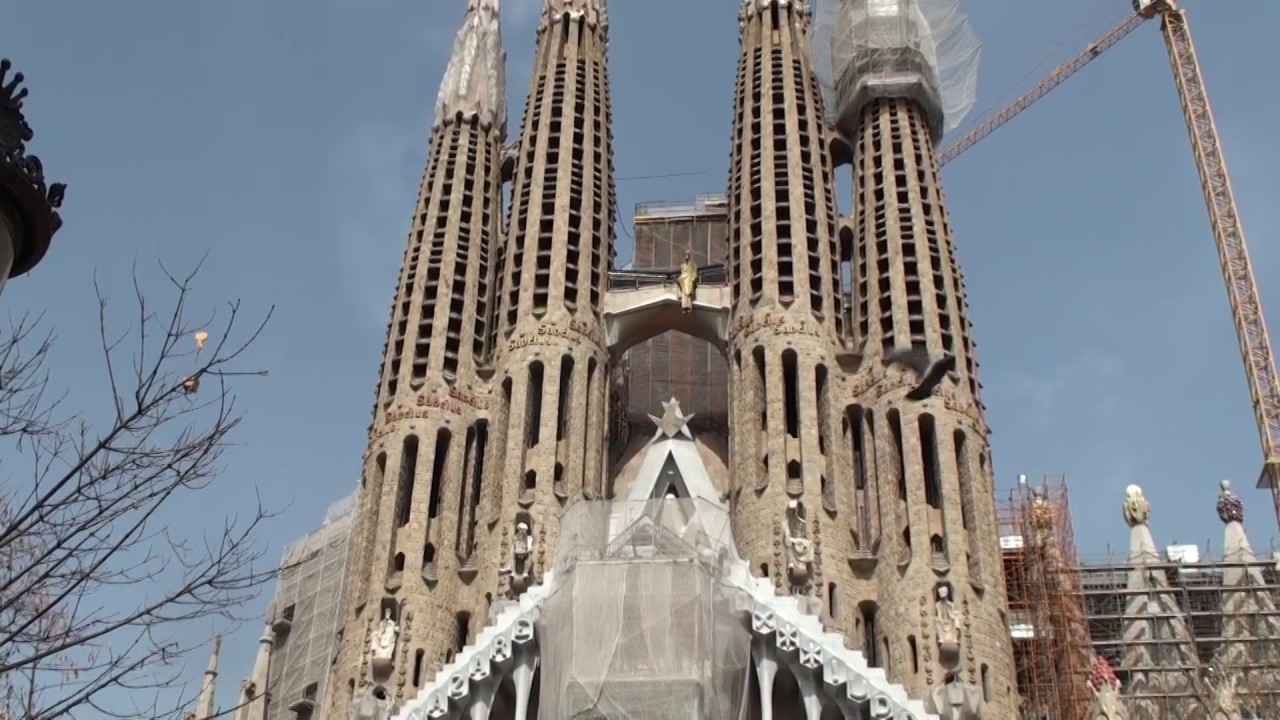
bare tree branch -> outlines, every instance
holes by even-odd
[[[170,300],[164,309],[152,304],[135,267],[133,323],[121,328],[111,322],[107,297],[95,280],[99,303],[99,335],[111,410],[103,423],[81,410],[66,413],[66,396],[51,394],[46,361],[54,345],[52,333],[39,334],[40,319],[21,318],[0,341],[0,436],[8,445],[0,468],[0,716],[41,720],[64,717],[174,718],[193,698],[180,692],[186,657],[203,644],[184,641],[181,629],[196,621],[233,625],[243,620],[239,612],[277,572],[263,557],[255,532],[272,515],[257,499],[212,534],[194,537],[188,527],[172,525],[175,511],[217,481],[240,419],[232,390],[236,380],[267,373],[241,367],[246,352],[261,335],[271,314],[246,326],[237,301],[196,324],[187,309],[198,270],[179,276],[160,266]],[[77,406],[94,404],[77,398]]]

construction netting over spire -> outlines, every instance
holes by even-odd
[[[817,69],[830,119],[837,121],[858,115],[863,105],[882,97],[908,97],[922,104],[936,139],[959,124],[976,102],[981,45],[960,7],[960,0],[824,0],[816,4],[814,50]]]
[[[457,33],[452,54],[443,77],[437,98],[434,121],[435,127],[459,118],[466,119],[476,118],[482,126],[495,128],[505,132],[506,115],[505,54],[500,33],[499,0],[468,0],[464,23]]]

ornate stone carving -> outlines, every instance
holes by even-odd
[[[1035,532],[1037,544],[1043,546],[1050,542],[1054,526],[1054,514],[1052,506],[1048,499],[1046,490],[1043,486],[1032,489],[1033,497],[1029,511],[1031,525]]]
[[[0,59],[0,214],[4,223],[12,227],[12,237],[6,239],[12,246],[12,266],[4,269],[7,276],[12,277],[26,273],[41,261],[49,248],[52,238],[63,223],[58,211],[65,197],[66,187],[63,183],[47,183],[42,162],[36,155],[28,152],[27,144],[35,135],[23,112],[23,102],[29,92],[22,85],[24,78],[20,72],[8,77],[11,64],[7,59]]]
[[[1150,505],[1144,496],[1141,487],[1135,484],[1131,484],[1126,489],[1126,495],[1123,507],[1123,513],[1126,523],[1131,527],[1148,524],[1150,517]]]
[[[383,617],[376,630],[371,634],[370,643],[370,652],[375,672],[382,670],[389,669],[394,661],[394,655],[400,628],[392,617],[392,612],[390,608],[385,608]]]
[[[960,664],[961,642],[963,622],[951,596],[951,587],[945,583],[937,585],[935,593],[935,614],[934,629],[939,652],[939,661],[948,672],[954,671]]]
[[[961,682],[952,674],[947,682],[932,688],[929,697],[929,710],[937,714],[941,720],[982,720],[985,708],[981,687]]]
[[[805,507],[802,501],[793,499],[788,502],[784,527],[784,547],[786,554],[786,570],[791,592],[796,595],[807,594],[812,579],[814,556],[812,544],[809,534]]]
[[[687,314],[693,312],[693,301],[695,297],[698,280],[698,267],[692,259],[690,252],[686,251],[680,267],[678,281],[681,297],[682,312]]]
[[[532,576],[530,560],[533,548],[533,540],[528,524],[523,521],[516,521],[511,552],[511,564],[500,572],[508,578],[512,596],[517,596],[526,591],[531,583]]]
[[[1220,484],[1221,491],[1218,497],[1216,507],[1219,518],[1224,523],[1236,522],[1241,524],[1244,520],[1244,508],[1242,500],[1233,491],[1229,480],[1223,479]]]
[[[1087,716],[1087,720],[1127,720],[1127,713],[1121,700],[1120,683],[1109,663],[1103,656],[1097,656],[1089,683],[1093,696]]]

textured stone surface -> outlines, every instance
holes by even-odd
[[[727,337],[730,434],[727,458],[726,476],[714,478],[729,498],[739,552],[783,594],[796,590],[820,604],[824,621],[919,699],[942,680],[933,600],[939,582],[950,583],[961,620],[961,679],[986,688],[993,718],[1013,716],[1013,674],[988,446],[965,299],[927,129],[913,105],[891,99],[868,106],[857,134],[839,138],[827,125],[809,54],[808,17],[803,5],[779,3],[778,12],[743,12],[728,199],[729,272],[734,316]],[[392,606],[402,630],[390,678],[379,679],[398,703],[410,698],[487,623],[490,606],[521,592],[512,554],[516,522],[531,527],[530,584],[544,575],[553,560],[559,512],[574,499],[616,493],[605,453],[612,403],[609,360],[600,315],[613,256],[614,191],[603,2],[553,2],[538,33],[530,91],[518,143],[506,148],[495,124],[444,122],[436,128],[393,311],[352,546],[343,628],[331,680],[327,717],[340,718],[373,681],[366,658],[369,628]],[[884,360],[887,352],[912,348],[956,358],[956,369],[924,400],[907,399],[920,380],[918,372]],[[789,576],[782,532],[785,509],[793,499],[803,505],[815,560],[808,577]],[[855,167],[854,218],[838,218],[830,148],[838,143]],[[504,226],[500,202],[503,180],[511,182],[511,207]],[[621,486],[630,484],[625,451],[615,462]],[[402,491],[403,476],[413,477],[411,495]]]

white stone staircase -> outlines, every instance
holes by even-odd
[[[869,667],[861,652],[847,648],[843,634],[827,631],[817,616],[802,611],[799,597],[777,595],[770,579],[751,577],[744,561],[731,579],[747,592],[753,641],[775,649],[777,662],[788,667],[800,681],[845,711],[845,717],[863,717],[854,709],[868,707],[868,717],[901,720],[937,720],[937,715],[928,712],[923,701],[911,697],[903,686],[889,682],[882,668]],[[460,718],[472,695],[482,685],[490,686],[521,663],[531,663],[536,653],[535,625],[543,601],[549,594],[555,578],[549,571],[541,582],[496,612],[494,620],[412,699],[392,717],[396,720],[425,720],[439,718]]]

